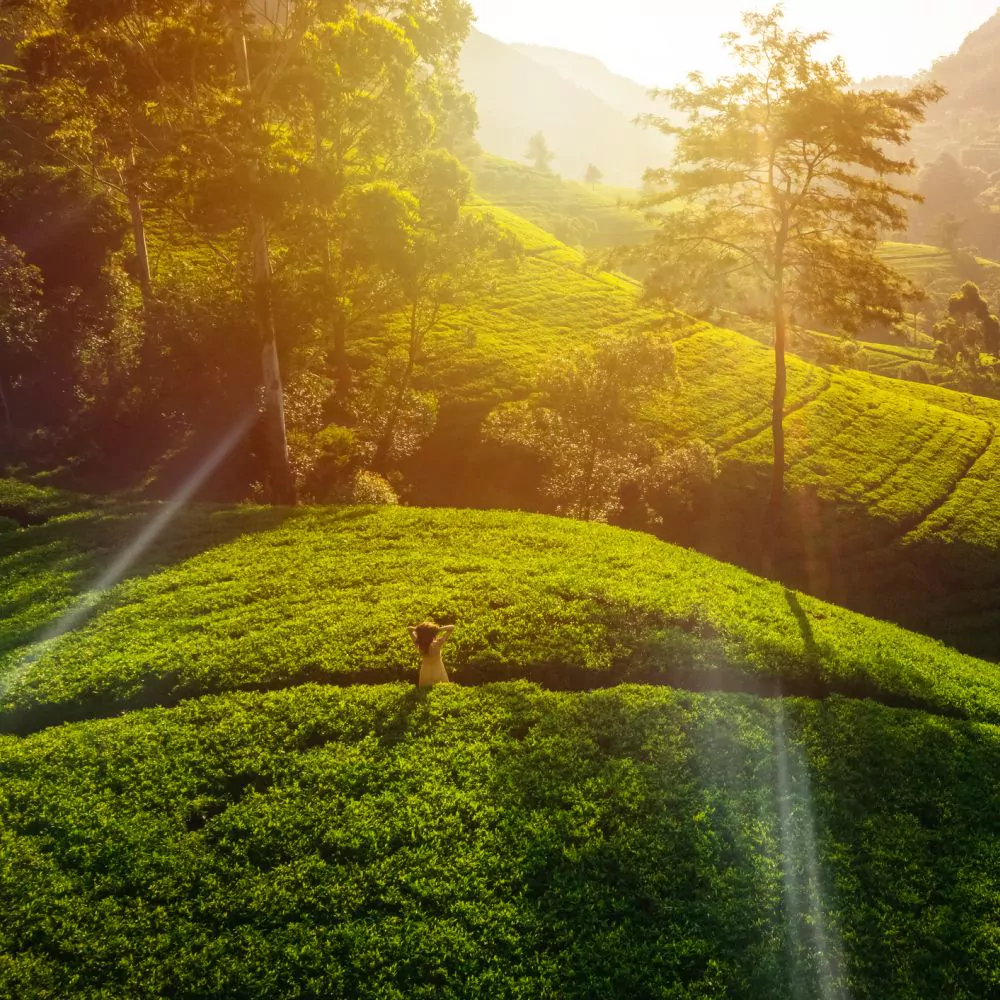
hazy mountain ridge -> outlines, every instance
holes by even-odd
[[[604,102],[632,119],[638,114],[650,112],[666,113],[669,109],[665,101],[656,101],[650,95],[651,89],[629,78],[612,71],[598,58],[558,48],[528,44],[515,43],[511,47],[541,64],[549,67],[571,82],[592,92]]]
[[[956,107],[970,111],[976,110],[994,112],[1000,112],[1000,32],[1000,9],[989,20],[968,35],[958,51],[939,60],[934,65],[930,75],[948,89],[949,94],[942,106],[947,109]]]
[[[665,165],[671,156],[671,143],[665,136],[632,124],[635,115],[649,109],[644,87],[613,74],[593,59],[592,82],[602,93],[579,82],[588,77],[580,71],[561,71],[552,65],[555,52],[566,68],[591,59],[555,50],[525,53],[536,47],[508,45],[475,30],[466,43],[461,60],[461,72],[465,85],[476,95],[480,125],[478,139],[487,152],[523,162],[529,136],[541,130],[555,155],[554,170],[567,178],[581,179],[589,163],[597,165],[608,184],[637,188],[647,167]],[[635,106],[627,113],[629,87],[646,101],[647,106]]]

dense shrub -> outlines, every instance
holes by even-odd
[[[1000,721],[1000,672],[922,637],[799,595],[734,568],[635,532],[561,519],[505,513],[383,507],[291,511],[262,508],[197,508],[181,516],[128,568],[129,578],[101,594],[88,592],[146,525],[158,508],[99,508],[2,537],[0,556],[0,726],[15,730],[203,693],[313,681],[389,680],[414,675],[417,666],[405,625],[429,617],[460,624],[449,654],[455,677],[467,683],[526,676],[560,687],[583,688],[633,679],[700,685],[785,684],[789,690],[856,693],[988,721]]]
[[[225,696],[103,722],[61,727],[25,740],[0,739],[0,899],[0,998],[48,996],[385,1000],[407,998],[627,1000],[646,998],[987,997],[996,994],[1000,896],[996,875],[999,731],[859,702],[764,701],[629,687],[590,695],[552,694],[523,683],[473,690],[437,688],[426,694],[400,685],[342,691],[311,687],[265,696]]]

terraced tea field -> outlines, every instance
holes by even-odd
[[[930,640],[814,600],[641,534],[530,515],[401,509],[187,508],[144,548],[131,545],[163,507],[86,502],[5,482],[0,497],[50,521],[0,533],[0,728],[34,734],[0,736],[0,996],[286,998],[304,993],[331,998],[606,997],[989,996],[997,984],[996,781],[1000,754],[1000,670]],[[418,692],[404,624],[429,614],[459,623],[448,661],[460,685]],[[132,549],[119,583],[92,592],[96,576]]]
[[[882,245],[880,255],[883,261],[898,269],[908,277],[922,285],[950,284],[957,288],[963,279],[957,270],[950,254],[944,249],[930,245],[888,242]],[[985,258],[977,258],[977,262],[983,267],[990,269],[1000,268],[1000,264]]]
[[[574,244],[597,250],[643,242],[650,229],[641,213],[628,207],[638,199],[640,192],[565,180],[555,175],[544,175],[526,166],[486,154],[471,163],[477,193],[489,203],[514,213]]]
[[[968,627],[963,613],[939,604],[941,593],[933,579],[910,600],[913,573],[925,571],[932,550],[935,577],[946,571],[958,594],[1000,587],[1000,560],[996,547],[999,515],[979,504],[976,517],[958,517],[946,534],[932,529],[940,513],[975,486],[1000,419],[1000,403],[941,388],[789,358],[788,408],[789,481],[798,524],[785,573],[800,588],[859,610],[928,630],[981,655],[994,655],[1000,641],[1000,613],[979,615],[975,627]],[[496,455],[480,456],[479,425],[493,405],[530,394],[545,363],[611,330],[662,329],[674,339],[678,377],[646,414],[667,442],[699,437],[716,447],[723,461],[723,478],[712,502],[688,523],[666,525],[665,536],[754,569],[759,539],[748,526],[758,523],[768,485],[773,360],[769,348],[748,336],[702,324],[684,324],[639,305],[634,281],[590,268],[582,254],[517,216],[493,207],[495,217],[517,234],[526,251],[520,270],[500,276],[495,295],[449,318],[429,349],[424,384],[442,389],[442,412],[435,448],[448,468],[421,460],[415,500],[425,504],[459,506],[523,506],[529,498],[517,493],[516,475],[505,492],[482,493],[484,481],[497,477]],[[980,559],[964,560],[965,548],[980,552]],[[899,361],[908,363],[906,348],[899,348]]]

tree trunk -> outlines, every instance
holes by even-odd
[[[339,309],[333,320],[333,337],[332,364],[336,394],[340,410],[346,413],[349,407],[349,399],[353,385],[353,378],[346,346],[346,321]]]
[[[129,209],[130,213],[135,246],[138,274],[144,306],[148,307],[153,300],[153,290],[143,210],[138,191],[134,178],[130,178],[127,184]],[[133,151],[131,164],[135,167],[135,157]]]
[[[255,214],[251,221],[254,267],[254,309],[260,342],[264,395],[264,420],[272,503],[293,505],[296,501],[295,483],[289,459],[283,401],[283,389],[278,355],[271,297],[272,275],[264,220]]]
[[[130,190],[129,195],[129,207],[132,221],[133,233],[135,244],[139,280],[144,304],[148,306],[152,298],[152,282],[142,208],[137,194]]]
[[[372,464],[373,469],[383,475],[387,470],[389,457],[398,420],[409,384],[409,375],[412,368],[408,366],[385,428],[380,438]]]
[[[764,525],[763,545],[764,569],[767,573],[773,572],[777,555],[781,548],[785,526],[785,478],[786,462],[784,428],[783,424],[787,390],[786,355],[787,333],[787,319],[783,288],[780,281],[775,294],[774,317],[775,383],[772,404],[772,421],[773,455],[771,489]]]
[[[253,263],[253,305],[261,353],[264,400],[264,421],[271,503],[293,505],[296,501],[296,489],[289,459],[283,401],[283,391],[277,347],[272,298],[273,277],[269,251],[266,222],[256,206],[250,203],[247,207],[250,245]],[[234,16],[234,40],[238,78],[247,95],[248,111],[253,122],[253,92],[248,53],[241,17],[243,6]],[[259,179],[259,164],[253,161],[249,164],[253,189]]]
[[[393,407],[378,445],[373,461],[373,468],[380,473],[384,473],[387,469],[389,455],[399,417],[411,380],[419,347],[415,332],[411,325],[411,339],[410,350],[407,362]]]
[[[0,373],[0,408],[2,408],[4,416],[3,425],[7,432],[13,432],[13,416],[10,404],[9,399],[4,388],[4,377]]]
[[[349,412],[349,404],[352,387],[352,373],[346,346],[346,319],[342,308],[336,304],[331,318],[332,338],[332,351],[328,356],[333,372],[335,402],[339,414],[344,419]],[[334,263],[329,234],[325,231],[322,236],[321,258],[325,269],[324,282],[324,292],[330,302],[335,302],[337,297],[333,279]],[[314,158],[317,169],[321,169],[325,160],[323,145],[324,123],[324,108],[317,104],[314,108]]]

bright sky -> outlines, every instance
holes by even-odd
[[[740,0],[490,0],[471,0],[481,31],[507,42],[526,42],[549,45],[596,56],[616,72],[648,85],[670,85],[695,68],[711,76],[725,69],[718,40],[721,33],[739,28],[739,12],[749,8],[768,10],[773,4]],[[825,30],[833,35],[831,54],[844,55],[855,78],[883,75],[910,75],[929,66],[937,58],[955,51],[969,32],[990,18],[998,10],[998,0],[947,0],[943,4],[908,0],[785,0],[786,26],[812,31]]]

